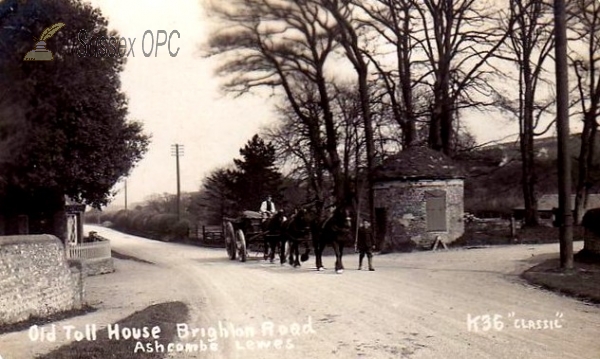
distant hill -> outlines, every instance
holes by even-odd
[[[522,205],[521,172],[521,165],[520,149],[518,141],[487,146],[471,152],[460,155],[456,159],[465,169],[468,174],[465,184],[465,211],[481,216],[509,216],[513,208]],[[539,196],[546,194],[553,194],[557,192],[557,137],[537,138],[534,142],[534,148],[536,155],[536,172],[538,179],[537,189]],[[575,186],[578,172],[577,167],[581,141],[580,134],[571,134],[569,142],[569,150],[571,154],[573,186]],[[592,171],[596,183],[591,192],[600,192],[600,136],[597,136],[595,146],[595,165]]]

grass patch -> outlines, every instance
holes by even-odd
[[[530,283],[552,291],[560,293],[597,304],[600,304],[600,262],[594,262],[586,259],[581,253],[575,255],[574,268],[571,270],[564,270],[560,268],[560,262],[559,258],[555,258],[549,259],[535,266],[524,272],[521,276]]]
[[[455,241],[451,243],[451,247],[464,247],[488,245],[527,244],[534,244],[559,243],[559,227],[550,227],[541,225],[537,227],[526,227],[518,229],[514,238],[511,237],[509,221],[499,221],[496,223],[466,223],[464,234]],[[584,229],[580,226],[573,226],[573,241],[583,240],[584,236]]]
[[[111,250],[111,256],[114,258],[125,260],[130,260],[142,263],[155,265],[155,263],[138,258],[133,256],[127,255]]]
[[[558,243],[560,236],[560,228],[556,227],[539,226],[537,227],[527,227],[517,230],[517,243],[528,244]],[[584,236],[584,229],[580,226],[573,226],[573,240],[576,241],[583,240]]]
[[[97,341],[80,341],[65,345],[47,354],[39,356],[35,359],[104,359],[108,358],[131,359],[147,358],[152,359],[165,358],[169,353],[134,353],[136,339],[122,340],[109,340],[107,328],[97,333]],[[185,322],[188,318],[188,308],[183,302],[169,302],[152,305],[125,318],[116,323],[121,327],[135,328],[159,326],[161,328],[160,337],[157,341],[165,346],[172,341],[176,334],[176,323]],[[141,339],[144,343],[152,340]]]
[[[34,325],[38,325],[39,326],[71,318],[89,313],[94,311],[97,309],[90,306],[86,305],[79,309],[74,309],[53,314],[47,317],[31,317],[24,321],[12,324],[0,325],[0,335],[2,334],[21,331],[27,329]]]

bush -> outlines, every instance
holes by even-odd
[[[186,219],[183,219],[179,221],[171,228],[171,233],[178,239],[180,239],[187,238],[189,234],[189,230],[191,226],[191,222]]]
[[[171,234],[172,229],[177,223],[178,218],[176,214],[157,214],[151,215],[146,222],[147,229],[155,239],[170,240],[173,236],[172,232]]]
[[[112,227],[125,233],[142,236],[153,239],[166,241],[187,239],[189,234],[189,230],[192,226],[190,220],[186,219],[178,220],[178,215],[171,213],[159,213],[142,210],[135,210],[131,211],[121,210],[119,212],[103,213],[101,217],[103,223],[111,223]]]
[[[113,218],[113,222],[116,228],[125,230],[129,229],[129,212],[126,210],[121,210],[114,214]]]
[[[600,208],[595,208],[587,211],[583,217],[582,222],[582,226],[588,231],[592,233],[597,236],[600,236]]]
[[[130,229],[134,232],[136,233],[133,234],[143,234],[146,230],[146,223],[151,214],[141,211],[133,211],[130,216],[130,224],[131,228]]]

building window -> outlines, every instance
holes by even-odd
[[[440,190],[434,190],[425,192],[426,204],[426,215],[427,231],[447,231],[446,210],[446,191]]]

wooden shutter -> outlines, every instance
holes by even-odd
[[[426,200],[426,215],[427,231],[447,231],[446,214],[446,192],[442,190],[434,190],[430,191],[427,191],[425,196]]]

